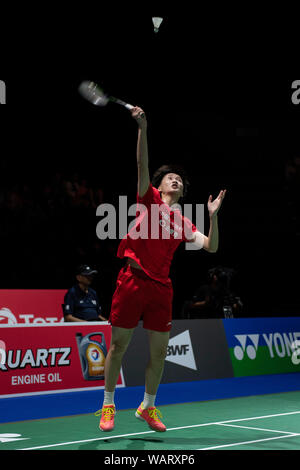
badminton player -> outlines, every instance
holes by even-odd
[[[126,263],[119,273],[112,301],[110,320],[112,327],[111,343],[105,364],[105,391],[99,428],[103,431],[111,431],[114,427],[114,419],[116,411],[114,396],[123,356],[131,339],[134,330],[142,316],[144,328],[148,330],[150,357],[145,373],[145,392],[143,400],[135,413],[136,417],[147,422],[151,429],[160,432],[167,431],[161,420],[161,414],[155,406],[156,393],[162,377],[172,320],[172,305],[173,291],[169,271],[174,252],[181,242],[191,242],[213,254],[217,251],[219,238],[217,215],[226,194],[226,190],[220,192],[215,200],[209,195],[208,204],[210,223],[208,237],[201,233],[178,209],[171,209],[186,193],[188,183],[184,170],[170,166],[163,166],[155,173],[151,184],[148,165],[147,121],[144,111],[138,107],[134,107],[131,112],[138,125],[137,156],[138,190],[137,201],[144,209],[135,221],[136,225],[121,242],[118,249],[118,257],[126,259]],[[134,236],[139,229],[141,233],[143,222],[151,232],[148,237]],[[150,217],[152,207],[159,207],[158,219]]]

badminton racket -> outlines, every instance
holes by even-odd
[[[106,106],[110,102],[118,104],[124,107],[128,110],[133,110],[134,106],[120,99],[110,95],[106,94],[103,90],[99,85],[92,81],[83,81],[80,85],[78,89],[79,92],[83,97],[94,105],[102,107]],[[144,118],[144,113],[140,116]]]

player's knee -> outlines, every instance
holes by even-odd
[[[117,342],[113,342],[110,347],[110,352],[113,357],[118,357],[123,356],[126,351],[127,347],[127,341],[126,343],[115,341]]]
[[[167,354],[167,347],[165,346],[161,347],[159,347],[151,351],[151,360],[157,362],[164,362],[165,359]]]

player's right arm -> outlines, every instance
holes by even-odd
[[[131,112],[133,118],[137,121],[138,125],[137,153],[137,159],[138,181],[138,193],[140,197],[143,197],[146,193],[149,187],[150,181],[149,171],[148,154],[147,129],[147,122],[145,114],[143,110],[139,107],[134,107]]]

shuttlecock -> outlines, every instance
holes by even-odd
[[[158,33],[160,26],[163,20],[163,18],[159,17],[152,17],[152,21],[154,26],[154,32],[157,33]]]

